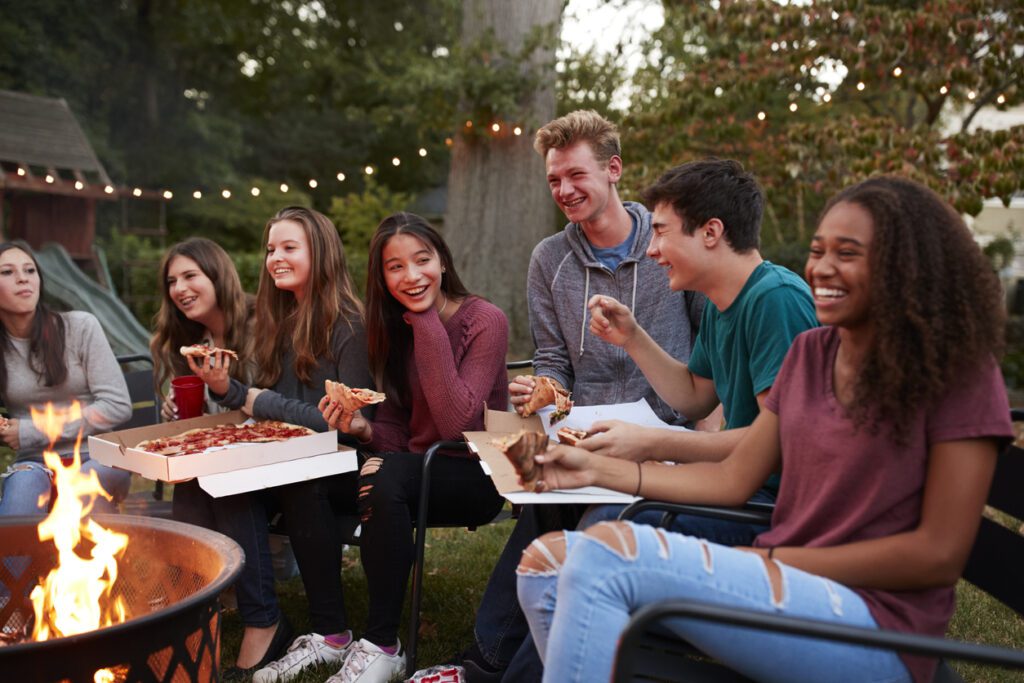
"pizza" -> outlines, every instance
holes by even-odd
[[[159,455],[174,456],[200,453],[209,448],[225,446],[237,443],[259,443],[281,441],[317,433],[312,429],[278,421],[266,420],[248,424],[226,424],[194,429],[172,436],[147,440],[137,444],[135,448]]]
[[[540,468],[534,459],[535,455],[546,452],[548,445],[548,437],[545,433],[523,430],[492,442],[490,443],[500,450],[513,465],[524,487],[534,488],[540,474]]]
[[[563,427],[557,430],[556,435],[560,443],[571,446],[576,446],[578,442],[588,437],[587,431],[575,429],[568,427]]]
[[[386,394],[369,389],[357,388],[351,388],[343,383],[325,380],[325,391],[330,400],[341,405],[348,412],[352,412],[368,405],[377,404],[386,400]]]
[[[555,381],[548,377],[535,377],[535,386],[529,400],[524,404],[523,417],[528,417],[547,405],[555,404],[555,408],[550,417],[550,424],[552,425],[568,416],[573,405],[568,391],[560,387]]]
[[[232,358],[237,361],[238,357],[237,353],[232,350],[209,346],[202,344],[197,344],[193,345],[180,347],[179,351],[183,356],[201,359],[214,355],[219,352]]]

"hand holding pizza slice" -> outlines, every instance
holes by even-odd
[[[533,391],[522,412],[522,417],[528,417],[547,405],[555,404],[555,410],[550,417],[550,424],[554,424],[568,416],[573,405],[570,399],[570,393],[549,377],[542,376],[534,378],[535,384]]]
[[[514,467],[525,489],[535,489],[541,470],[533,456],[546,452],[548,445],[548,437],[545,433],[524,430],[490,442],[504,454]]]
[[[238,356],[235,351],[201,344],[194,345],[184,346],[180,347],[179,352],[187,358],[202,359],[212,356],[219,352],[224,355],[229,356],[237,362]]]

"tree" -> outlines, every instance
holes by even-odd
[[[764,237],[770,242],[804,241],[824,200],[842,187],[879,172],[898,173],[926,182],[965,213],[979,213],[983,197],[999,197],[1005,202],[1024,187],[1024,125],[1001,131],[973,130],[971,125],[982,106],[1009,107],[1024,101],[1024,6],[1016,0],[947,0],[911,1],[819,0],[808,5],[757,0],[724,0],[716,7],[693,0],[665,1],[665,23],[648,44],[649,65],[637,74],[634,100],[625,121],[625,146],[646,161],[634,185],[642,187],[670,165],[709,155],[735,157],[757,173],[768,197]]]
[[[530,352],[524,279],[533,245],[549,234],[554,223],[554,208],[544,182],[544,164],[532,148],[532,131],[555,116],[553,55],[562,9],[562,0],[535,0],[531,2],[507,2],[503,0],[467,0],[463,3],[461,45],[467,70],[477,70],[464,84],[461,110],[469,113],[453,141],[448,182],[448,201],[444,232],[466,285],[490,299],[508,314],[512,334],[510,348],[515,356]]]

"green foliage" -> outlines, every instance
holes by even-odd
[[[1017,55],[1024,45],[1024,6],[1014,0],[941,0],[924,4],[827,0],[811,4],[745,0],[714,4],[680,0],[665,3],[665,24],[647,43],[648,64],[635,77],[633,101],[623,127],[623,147],[643,162],[627,182],[641,188],[671,165],[710,155],[737,158],[756,173],[764,186],[769,204],[765,220],[765,241],[784,242],[805,239],[826,198],[841,188],[876,173],[898,173],[926,182],[961,210],[976,215],[984,197],[999,196],[1005,202],[1024,186],[1024,125],[997,132],[968,129],[981,106],[1010,107],[1024,100],[1024,63]],[[944,132],[955,116],[960,118],[959,133]]]
[[[361,296],[365,294],[368,248],[372,236],[381,220],[394,213],[405,210],[412,199],[408,194],[394,192],[372,180],[372,178],[366,181],[363,192],[349,194],[343,197],[336,197],[332,200],[329,212],[329,216],[338,228],[345,248],[348,263],[355,287]]]
[[[1004,236],[1000,236],[988,243],[983,249],[984,254],[990,259],[993,269],[997,271],[1001,271],[1013,261],[1015,254],[1014,242],[1010,239]]]

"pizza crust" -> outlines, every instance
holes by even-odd
[[[325,391],[330,400],[341,405],[346,412],[353,412],[368,405],[378,404],[386,400],[386,394],[369,389],[357,388],[351,388],[343,383],[325,379]]]
[[[549,440],[547,435],[543,433],[523,430],[500,439],[494,440],[490,443],[500,450],[512,464],[520,478],[525,489],[534,489],[539,478],[541,469],[535,461],[534,456],[543,453],[547,450]]]
[[[183,356],[204,359],[217,353],[218,351],[225,355],[229,356],[237,361],[238,357],[237,353],[232,350],[209,346],[201,344],[185,346],[180,347],[179,351]]]

